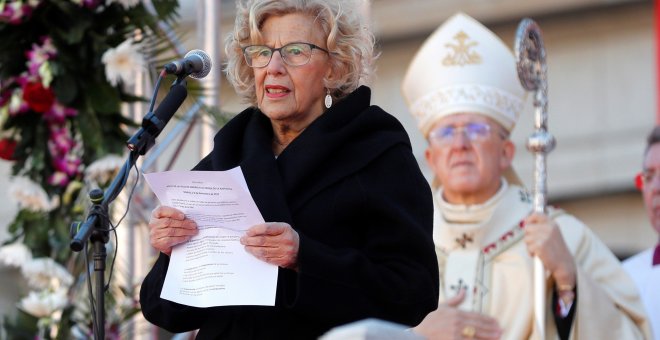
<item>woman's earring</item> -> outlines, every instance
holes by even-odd
[[[333,101],[331,95],[330,96],[330,91],[331,90],[327,89],[327,93],[325,97],[325,106],[328,110],[332,105]]]

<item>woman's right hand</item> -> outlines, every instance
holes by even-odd
[[[185,242],[198,233],[198,229],[196,224],[193,220],[186,218],[184,213],[174,208],[165,206],[160,206],[153,210],[148,226],[150,230],[150,243],[153,248],[169,256],[173,246]]]
[[[461,303],[465,296],[465,291],[461,290],[458,294],[439,306],[438,309],[428,314],[422,322],[412,330],[430,340],[453,339],[472,339],[495,340],[500,339],[502,332],[496,319],[479,313],[463,311],[455,307]]]

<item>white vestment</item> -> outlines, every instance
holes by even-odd
[[[660,265],[652,266],[653,255],[655,248],[650,248],[624,261],[623,266],[635,283],[639,291],[649,319],[655,340],[660,340]]]
[[[496,318],[504,332],[501,339],[540,339],[538,331],[533,325],[533,305],[532,260],[523,241],[524,227],[521,222],[534,209],[529,194],[521,187],[509,184],[502,178],[502,186],[495,196],[482,205],[464,206],[451,205],[443,200],[441,187],[435,194],[436,212],[434,219],[434,240],[440,268],[440,303],[455,294],[460,286],[466,287],[466,298],[458,308],[481,312]],[[551,210],[549,215],[554,218],[577,265],[577,295],[575,315],[571,329],[571,339],[589,340],[594,339],[642,339],[650,337],[650,332],[642,304],[634,284],[610,250],[582,223],[572,216],[557,210]],[[552,295],[553,283],[548,274],[547,284],[545,339],[559,339],[553,316]]]

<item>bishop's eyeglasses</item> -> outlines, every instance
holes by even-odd
[[[313,49],[317,49],[325,52],[329,54],[329,51],[314,44],[301,42],[293,42],[277,48],[273,48],[263,45],[252,45],[243,47],[243,54],[249,67],[258,68],[266,67],[270,62],[274,53],[278,50],[284,63],[290,66],[301,66],[307,64],[311,58]]]
[[[462,126],[453,126],[455,125],[441,126],[436,128],[429,133],[429,141],[438,145],[450,145],[459,133],[464,135],[470,142],[480,142],[488,139],[491,134],[495,132],[493,127],[487,123],[473,122]],[[504,138],[508,137],[500,131],[499,133],[500,137]]]

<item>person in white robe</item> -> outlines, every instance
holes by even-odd
[[[658,236],[656,245],[639,253],[625,260],[623,266],[632,278],[640,292],[651,326],[655,340],[660,340],[660,126],[656,126],[648,136],[646,149],[644,154],[643,169],[639,176],[638,184],[641,189],[646,210],[652,227]]]
[[[435,176],[433,185],[435,190],[434,240],[440,271],[440,306],[412,331],[431,339],[644,339],[650,336],[648,324],[638,292],[616,257],[583,223],[562,210],[550,209],[547,214],[534,213],[531,198],[511,167],[516,148],[509,138],[524,104],[525,93],[517,77],[515,59],[510,49],[492,32],[471,17],[460,12],[449,19],[428,38],[414,57],[404,78],[402,92],[428,144],[425,157]],[[543,335],[534,325],[533,304],[532,256],[538,256],[546,269],[547,302]]]

